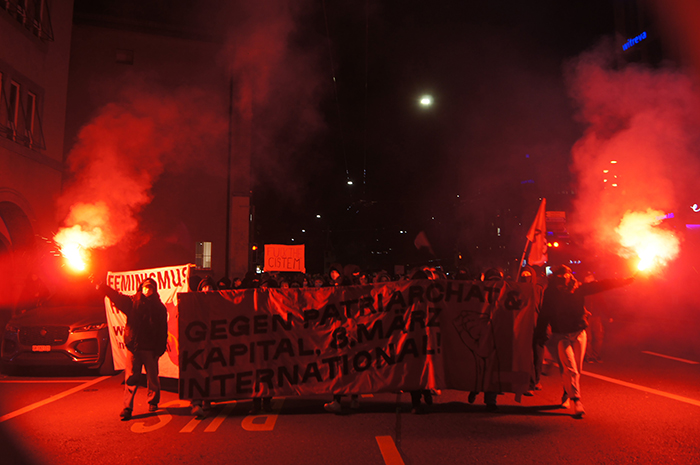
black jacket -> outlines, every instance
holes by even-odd
[[[119,310],[123,312],[127,317],[124,335],[124,341],[127,349],[133,353],[138,350],[151,350],[159,357],[165,353],[167,346],[167,311],[157,291],[147,298],[142,292],[143,282],[134,296],[126,296],[106,285],[102,286],[104,292]],[[151,280],[155,287],[155,282]]]
[[[631,282],[631,278],[625,279],[610,279],[581,284],[571,292],[566,290],[561,290],[553,285],[548,286],[544,293],[541,312],[538,318],[535,339],[546,339],[546,332],[547,326],[551,326],[552,333],[565,334],[580,331],[588,327],[587,314],[584,304],[585,296],[598,293],[607,290],[623,286]]]

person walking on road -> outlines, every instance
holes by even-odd
[[[167,311],[157,291],[157,283],[152,278],[148,278],[141,283],[136,294],[132,296],[122,294],[107,285],[100,285],[96,288],[109,298],[116,308],[126,315],[127,319],[124,332],[124,340],[126,348],[125,377],[125,387],[123,399],[123,409],[120,416],[123,420],[131,419],[135,397],[142,368],[146,368],[149,412],[157,412],[160,399],[160,387],[158,367],[158,360],[165,353],[167,346]]]
[[[562,408],[569,408],[570,400],[574,402],[575,416],[579,418],[583,416],[585,412],[581,397],[580,379],[587,340],[586,333],[587,323],[587,312],[584,306],[584,300],[586,296],[629,284],[633,281],[634,277],[623,279],[612,279],[582,283],[576,280],[571,269],[567,266],[561,265],[553,270],[551,283],[544,292],[541,312],[537,322],[535,334],[541,335],[546,333],[547,326],[551,326],[552,336],[557,345],[557,352],[559,360],[560,370],[564,383],[564,391],[562,399]]]

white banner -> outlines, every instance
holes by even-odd
[[[143,281],[148,278],[154,279],[158,286],[158,293],[168,312],[168,329],[167,352],[159,360],[159,373],[161,377],[174,378],[179,378],[178,355],[178,321],[177,294],[188,292],[189,273],[191,264],[159,268],[121,272],[108,272],[106,284],[122,294],[127,295],[134,295]],[[126,354],[126,348],[124,342],[124,330],[126,322],[126,315],[113,306],[109,298],[105,297],[105,305],[115,370],[123,370],[125,366]]]

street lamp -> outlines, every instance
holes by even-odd
[[[429,107],[433,105],[434,101],[433,97],[431,95],[425,94],[420,97],[419,102],[420,105],[425,108]]]

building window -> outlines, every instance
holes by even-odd
[[[197,269],[211,269],[211,250],[212,242],[196,242],[195,264]]]
[[[13,81],[10,84],[10,88],[8,102],[8,116],[7,120],[8,126],[8,137],[14,140],[16,139],[17,119],[19,106],[20,88],[19,84]]]
[[[27,101],[25,117],[26,117],[25,127],[25,131],[28,143],[30,147],[33,146],[34,134],[34,123],[36,115],[36,95],[31,92],[27,92]]]
[[[43,40],[53,41],[54,40],[50,17],[49,6],[45,0],[0,0],[0,8],[6,10],[8,13],[33,34]]]
[[[34,150],[45,150],[46,146],[43,134],[41,113],[43,90],[33,82],[20,76],[11,69],[0,69],[0,135]]]

